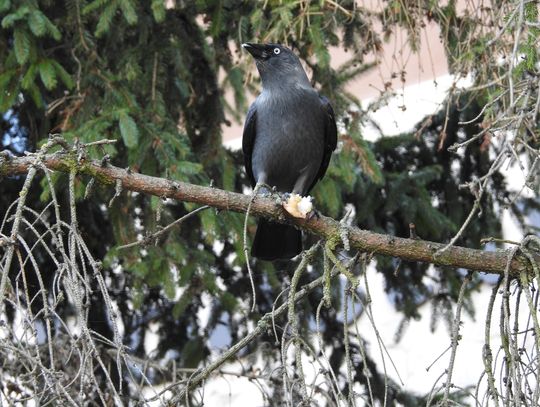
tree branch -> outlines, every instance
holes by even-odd
[[[304,230],[324,238],[340,242],[343,228],[346,227],[350,247],[364,252],[395,257],[408,261],[428,262],[435,265],[461,268],[503,275],[510,253],[506,250],[484,251],[456,246],[452,246],[442,252],[438,252],[446,245],[424,240],[403,238],[362,230],[355,227],[345,226],[331,218],[322,216],[307,220],[290,218],[273,199],[257,196],[250,207],[250,213],[258,217],[263,217],[284,223],[291,223]],[[74,168],[78,174],[90,175],[103,184],[115,186],[121,183],[122,189],[183,201],[208,205],[219,209],[245,213],[250,203],[250,197],[242,194],[140,174],[104,163],[86,159],[84,155],[64,151],[42,156],[39,164],[55,171],[68,172]],[[13,157],[1,156],[0,161],[0,177],[26,173],[38,164],[34,154],[24,157]],[[521,271],[532,272],[531,264],[524,256],[518,255],[511,260],[510,274],[517,277]]]

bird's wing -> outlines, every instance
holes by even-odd
[[[321,108],[322,112],[324,115],[324,123],[325,127],[324,132],[324,147],[323,158],[317,175],[308,190],[309,191],[312,189],[318,180],[323,178],[325,174],[329,164],[331,156],[337,145],[337,130],[334,111],[328,99],[324,96],[320,96]]]
[[[248,111],[244,126],[242,142],[242,149],[244,158],[244,162],[246,173],[254,188],[256,182],[253,172],[252,167],[252,156],[253,148],[255,140],[256,132],[256,107],[254,102],[250,107]]]

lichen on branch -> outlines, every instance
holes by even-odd
[[[31,154],[24,157],[11,157],[3,156],[0,160],[0,176],[9,176],[26,173],[32,168],[36,167],[36,158],[40,165],[54,171],[66,172],[75,169],[77,173],[87,175],[106,185],[115,185],[120,182],[123,189],[165,198],[211,206],[217,209],[245,213],[250,205],[250,197],[246,195],[214,188],[145,175],[114,166],[108,163],[88,159],[85,155],[66,150],[64,145],[64,150],[55,153],[35,155]],[[351,226],[347,226],[348,237],[350,248],[373,254],[395,257],[407,261],[427,262],[435,265],[446,266],[503,275],[511,252],[504,250],[486,251],[456,246],[447,247],[443,244],[419,239],[402,238],[359,229]],[[328,240],[340,241],[344,226],[334,219],[322,215],[308,219],[294,219],[286,215],[280,205],[276,205],[275,201],[267,197],[258,196],[253,200],[250,210],[251,215],[268,218],[278,222],[293,224],[299,228]],[[517,254],[511,259],[510,275],[517,276],[524,271],[533,273],[531,263],[526,257]]]

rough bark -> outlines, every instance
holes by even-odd
[[[34,155],[12,158],[4,156],[0,159],[0,176],[6,176],[27,173],[32,166],[41,166],[57,171],[68,172],[75,167],[79,174],[87,174],[103,184],[114,185],[121,181],[122,189],[163,197],[208,205],[220,209],[246,213],[250,200],[250,196],[222,190],[140,174],[108,164],[78,156],[71,152],[60,152],[41,156],[39,162]],[[502,275],[506,269],[510,252],[506,250],[485,251],[456,246],[452,246],[441,252],[444,244],[418,239],[409,239],[371,232],[354,227],[346,226],[350,247],[364,252],[395,257],[409,261],[417,261]],[[263,217],[286,223],[291,223],[304,230],[340,244],[344,226],[334,219],[322,215],[308,220],[290,218],[274,199],[257,196],[251,206],[250,214],[257,217]],[[523,270],[531,271],[530,263],[522,256],[518,255],[512,258],[509,267],[509,273],[514,276]]]

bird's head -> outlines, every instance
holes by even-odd
[[[311,86],[298,57],[288,48],[279,44],[263,44],[245,43],[241,46],[248,51],[254,58],[263,83],[263,88],[282,87],[292,85]]]

